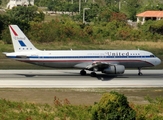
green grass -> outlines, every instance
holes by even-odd
[[[44,21],[48,22],[52,20],[55,20],[56,19],[58,15],[54,16],[56,15],[46,15],[45,20]]]

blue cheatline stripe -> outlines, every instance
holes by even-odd
[[[26,47],[25,43],[21,40],[18,40],[18,41],[21,46],[22,47]]]
[[[53,59],[51,58],[58,59],[72,59],[75,58],[73,59],[84,58],[93,58],[91,59],[96,58],[104,58],[102,59],[109,58],[152,58],[149,56],[104,56],[106,57],[102,56],[29,56],[26,58],[33,58],[38,59],[36,58],[41,59],[43,58],[48,59]],[[17,56],[7,56],[10,58],[17,58]]]

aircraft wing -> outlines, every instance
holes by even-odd
[[[87,67],[88,66],[92,64],[92,62],[84,62],[82,63],[77,64],[73,67],[77,68],[86,69]]]
[[[93,62],[92,64],[87,66],[86,69],[100,68],[105,68],[111,65],[105,62],[100,62],[96,61],[98,62]]]
[[[125,67],[123,65],[119,65],[119,63],[115,61],[109,62],[98,61],[94,61],[92,62],[86,62],[85,64],[85,62],[75,65],[74,67],[80,68],[88,70],[95,72],[100,71],[103,73],[110,74],[123,74],[125,70]]]
[[[108,67],[116,64],[118,63],[112,63],[97,61],[93,61],[95,62],[84,62],[76,65],[73,67],[80,68],[81,68],[89,70],[93,70],[94,68],[103,69],[108,68]]]

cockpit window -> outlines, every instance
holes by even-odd
[[[150,57],[156,57],[154,55],[150,55]]]

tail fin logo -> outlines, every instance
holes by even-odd
[[[12,31],[15,36],[19,36],[18,35],[12,27],[10,25],[10,27]]]
[[[22,47],[26,47],[25,43],[21,40],[18,40],[18,41],[21,46]]]
[[[12,41],[15,53],[16,52],[20,52],[27,51],[25,52],[30,51],[35,51],[37,50],[38,52],[38,49],[34,47],[34,46],[23,32],[17,25],[10,25],[9,28]]]
[[[21,47],[26,47],[26,44],[22,41],[25,40],[25,38],[19,37],[14,37],[14,39],[18,41]]]
[[[23,39],[23,37],[19,37],[16,31],[10,26],[10,27],[12,31],[15,36],[16,37],[13,37],[16,41],[17,39],[21,47],[26,47],[25,43],[22,41],[25,40],[25,36]]]

